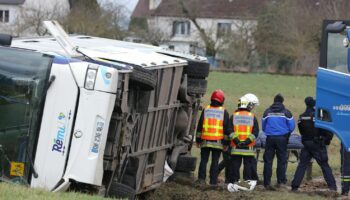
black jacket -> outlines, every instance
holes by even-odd
[[[329,145],[333,137],[333,134],[323,129],[316,128],[314,125],[314,109],[310,108],[307,108],[306,111],[299,116],[298,125],[299,131],[302,137],[302,141],[308,141],[312,140],[316,142],[319,142],[326,145]]]

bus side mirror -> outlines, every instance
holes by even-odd
[[[7,34],[0,34],[0,46],[10,46],[12,42],[12,36]]]

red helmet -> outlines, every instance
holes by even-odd
[[[214,100],[219,102],[220,103],[224,103],[225,97],[224,92],[221,90],[216,90],[212,93],[211,98],[211,100]]]

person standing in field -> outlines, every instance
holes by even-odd
[[[230,166],[230,148],[228,146],[225,146],[224,150],[223,148],[223,160],[219,163],[218,168],[218,173],[219,175],[221,171],[225,169],[225,184],[230,183],[230,169],[231,171]]]
[[[329,145],[334,135],[326,130],[315,128],[314,124],[315,108],[315,100],[311,97],[306,97],[305,99],[306,109],[304,113],[299,116],[298,125],[299,131],[302,137],[303,148],[300,154],[300,160],[293,179],[291,186],[293,191],[297,191],[304,177],[305,172],[312,158],[316,160],[319,166],[321,167],[324,178],[326,181],[329,189],[335,191],[337,190],[336,182],[331,169],[328,163],[328,157],[326,145]]]
[[[198,124],[196,137],[196,141],[197,147],[201,148],[201,159],[199,168],[198,173],[198,178],[197,183],[205,183],[206,175],[207,163],[209,158],[210,152],[211,154],[210,180],[209,184],[214,186],[217,185],[218,171],[218,164],[221,153],[225,147],[226,150],[229,143],[224,137],[228,138],[232,131],[232,127],[230,126],[229,115],[223,106],[225,98],[225,96],[222,90],[215,90],[211,96],[211,101],[210,105],[205,108],[201,114]]]
[[[265,151],[263,156],[264,162],[263,177],[264,175],[264,188],[271,190],[275,190],[271,185],[272,167],[275,154],[277,155],[277,186],[285,185],[287,182],[286,174],[287,164],[287,146],[290,134],[294,131],[295,127],[294,119],[292,113],[287,109],[285,107],[283,103],[284,99],[281,94],[277,94],[274,98],[274,102],[270,107],[266,109],[263,115],[262,122],[262,130],[267,136],[266,140]]]
[[[255,95],[251,94],[246,94],[239,99],[238,108],[233,114],[230,119],[234,131],[231,135],[230,139],[231,145],[231,163],[230,182],[233,183],[238,182],[240,178],[240,168],[243,159],[243,163],[244,167],[243,172],[243,180],[257,180],[257,172],[254,173],[254,168],[256,171],[255,163],[255,151],[256,153],[255,144],[255,140],[258,136],[259,132],[259,127],[258,122],[254,114],[251,112],[255,105],[258,104],[258,100]]]
[[[341,195],[346,196],[348,196],[349,191],[350,187],[350,152],[345,149],[342,143],[341,145],[340,153],[341,155]]]

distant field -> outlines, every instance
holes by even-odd
[[[221,72],[211,72],[208,81],[208,86],[207,93],[203,99],[203,105],[210,103],[210,96],[212,91],[216,89],[222,89],[226,95],[225,106],[230,113],[231,114],[237,107],[238,99],[246,93],[251,93],[256,94],[260,101],[260,105],[256,108],[255,112],[258,118],[260,119],[265,109],[272,104],[274,96],[280,92],[285,98],[285,106],[296,116],[297,116],[304,111],[304,98],[307,96],[315,96],[315,85],[316,81],[315,77],[284,76],[280,75],[258,74],[223,73]]]

